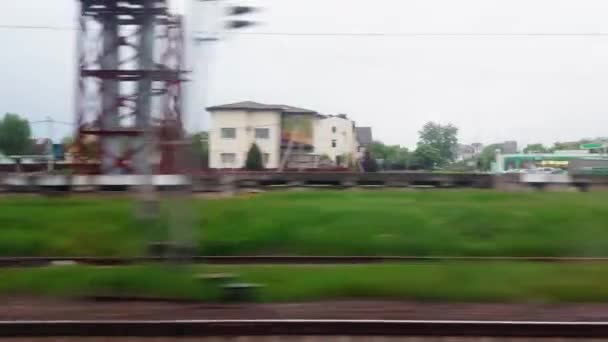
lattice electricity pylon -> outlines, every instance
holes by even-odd
[[[182,103],[182,74],[184,37],[181,17],[169,13],[168,0],[81,0],[77,46],[78,54],[78,75],[76,103],[77,138],[76,143],[76,160],[82,163],[99,162],[99,172],[103,174],[134,174],[177,173],[176,156],[183,140]]]

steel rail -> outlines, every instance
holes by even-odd
[[[194,336],[252,336],[309,335],[390,336],[446,336],[491,337],[560,337],[583,338],[608,338],[608,322],[560,322],[472,321],[354,320],[176,320],[174,321],[0,321],[0,337],[45,337],[60,336],[64,337],[85,336],[107,337],[111,336],[136,337],[164,336],[169,337]]]
[[[455,261],[478,262],[536,262],[559,263],[573,263],[608,262],[608,257],[551,257],[533,256],[529,257],[511,256],[493,256],[489,257],[475,256],[290,256],[251,255],[247,256],[197,256],[179,259],[182,263],[233,264],[353,264],[390,263],[425,262],[451,262]],[[161,263],[171,259],[164,257],[78,257],[56,256],[54,257],[0,257],[0,267],[25,267],[46,266],[56,264],[69,263],[100,266],[119,265],[129,265],[149,263]]]

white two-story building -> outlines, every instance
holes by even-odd
[[[329,162],[336,166],[347,166],[358,159],[360,146],[357,140],[355,123],[345,115],[326,116],[311,110],[283,105],[271,105],[248,101],[206,108],[211,114],[211,125],[209,133],[209,164],[211,168],[242,168],[245,164],[247,153],[253,143],[256,143],[262,152],[266,168],[274,169],[285,168],[306,168],[317,167],[323,162]]]
[[[315,121],[314,134],[314,138],[315,154],[327,157],[337,166],[348,166],[349,161],[355,162],[358,157],[357,152],[358,148],[355,123],[342,114],[332,116],[326,116]]]

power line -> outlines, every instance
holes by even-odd
[[[0,29],[29,30],[42,30],[63,31],[73,31],[77,29],[73,27],[48,26],[30,25],[0,25]]]
[[[608,32],[510,32],[441,32],[218,32],[223,34],[238,35],[267,36],[309,37],[604,37],[608,36]],[[211,32],[194,32],[198,34],[208,34]]]
[[[255,32],[246,32],[230,31],[214,32],[196,31],[195,34],[218,34],[252,36],[271,36],[302,37],[415,37],[507,37],[604,37],[608,37],[608,32]],[[39,25],[0,25],[0,30],[41,30],[64,31],[75,31],[76,27],[70,27]]]
[[[252,125],[238,126],[222,127],[224,128],[245,129],[266,128],[275,127],[279,127],[283,125],[280,123],[275,123],[273,124],[260,124]],[[48,120],[43,120],[31,121],[28,123],[32,124],[55,123],[62,124],[68,126],[74,126],[77,124],[76,123],[57,120],[50,120],[46,119]],[[221,127],[220,129],[209,130],[206,132],[217,132],[221,131]]]
[[[76,124],[72,122],[68,122],[59,120],[49,119],[44,120],[30,121],[30,124],[50,123],[56,123],[71,126],[75,126]]]

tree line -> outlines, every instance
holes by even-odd
[[[32,132],[30,124],[28,120],[14,113],[7,113],[0,118],[0,154],[13,156],[32,154]],[[203,167],[207,164],[208,154],[208,136],[207,132],[199,132],[191,135],[190,138],[192,142],[192,148],[195,155]],[[60,141],[67,147],[71,145],[74,140],[72,136],[67,136]],[[93,159],[96,151],[88,151]]]
[[[377,163],[377,168],[387,170],[430,170],[439,168],[458,171],[490,170],[492,164],[495,160],[496,150],[503,150],[503,144],[498,143],[485,146],[480,154],[467,161],[455,162],[458,143],[458,128],[451,124],[444,125],[433,122],[427,122],[419,132],[419,137],[415,151],[399,145],[388,145],[378,141],[374,141],[369,148],[369,158],[375,159]],[[555,142],[551,147],[539,143],[529,144],[521,151],[525,153],[552,153],[559,150],[575,150],[580,149],[580,145],[603,140],[599,138],[595,139],[586,138],[570,142]],[[598,150],[592,150],[591,153],[598,153]]]
[[[443,124],[432,122],[427,122],[418,133],[419,137],[415,151],[411,151],[406,147],[398,145],[386,145],[379,141],[374,141],[369,148],[370,157],[376,159],[379,168],[387,170],[409,170],[442,168],[454,161],[456,148],[458,144],[458,128],[451,124]]]
[[[6,113],[0,120],[0,153],[7,155],[24,155],[30,153],[32,147],[31,138],[31,128],[28,120],[19,116],[19,115],[11,113]]]
[[[484,147],[482,151],[474,160],[474,166],[454,162],[458,145],[458,128],[451,124],[442,124],[434,122],[427,122],[418,133],[419,137],[415,150],[398,145],[388,145],[376,140],[368,148],[362,164],[364,169],[368,171],[374,171],[378,169],[391,170],[429,170],[441,168],[458,170],[462,169],[489,170],[492,163],[495,159],[496,150],[502,149],[502,144],[492,144]],[[32,150],[31,128],[28,120],[13,113],[6,113],[0,120],[0,153],[7,155],[23,155],[30,154]],[[537,143],[527,145],[521,152],[525,153],[551,153],[558,150],[570,150],[579,149],[581,144],[596,142],[603,139],[583,139],[572,142],[557,142],[550,146]],[[190,135],[192,150],[198,164],[203,168],[208,168],[209,145],[207,132],[199,132]],[[257,147],[252,146],[252,150],[248,154],[247,168],[254,169],[264,168],[261,153]],[[62,141],[66,147],[73,141],[72,137],[66,137]]]

